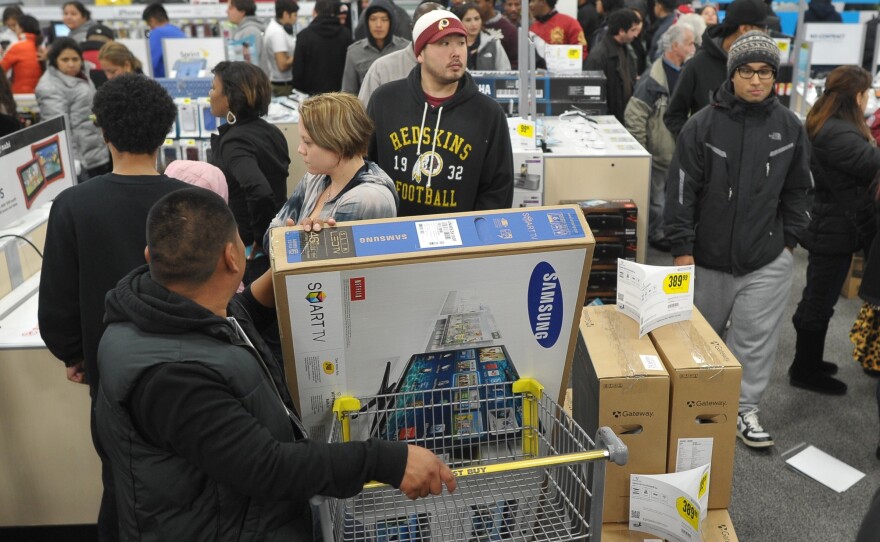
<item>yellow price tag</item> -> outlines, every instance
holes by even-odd
[[[698,498],[702,498],[705,493],[707,489],[707,485],[709,473],[705,472],[700,481],[699,489],[698,494]]]
[[[676,507],[681,517],[697,531],[699,531],[699,525],[700,521],[699,516],[699,511],[691,501],[685,497],[679,497],[676,502]]]
[[[517,125],[517,132],[521,137],[528,138],[534,138],[534,125],[525,123],[521,123]]]
[[[663,291],[667,294],[677,294],[689,292],[691,273],[674,273],[666,275],[663,281]]]
[[[569,59],[579,59],[581,55],[581,51],[580,50],[575,48],[572,48],[567,51],[567,55]]]
[[[189,98],[183,98],[182,101],[183,104],[189,104],[191,103],[191,99]]]

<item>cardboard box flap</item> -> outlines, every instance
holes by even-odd
[[[519,246],[528,247],[536,242],[557,244],[562,247],[593,245],[593,237],[580,210],[574,206],[553,206],[515,210],[509,209],[463,214],[452,214],[340,223],[335,228],[325,228],[320,233],[304,232],[300,226],[289,228],[276,228],[271,231],[271,253],[274,271],[279,272],[310,267],[309,263],[330,260],[343,265],[347,259],[423,253],[427,256],[436,257],[450,252],[489,251],[494,247],[508,251]]]
[[[665,355],[677,370],[702,369],[723,369],[740,367],[740,363],[735,358],[726,345],[696,308],[693,312],[692,320],[666,325],[651,332],[650,334],[658,351]]]
[[[657,376],[668,377],[668,374],[649,337],[638,338],[638,324],[627,316],[619,312],[616,306],[606,306],[585,307],[582,317],[581,328],[597,377],[601,379],[623,377],[648,377]]]

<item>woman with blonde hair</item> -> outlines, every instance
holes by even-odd
[[[111,41],[102,46],[99,52],[99,61],[102,69],[108,80],[127,73],[143,74],[141,61],[123,44],[115,41]]]
[[[872,84],[871,74],[857,66],[839,66],[828,75],[824,90],[808,113],[805,126],[812,147],[811,166],[815,187],[810,224],[798,241],[809,251],[805,288],[792,320],[797,334],[795,357],[789,370],[790,385],[830,395],[845,394],[847,385],[832,377],[838,368],[834,364],[823,360],[825,337],[836,303],[850,267],[852,255],[859,250],[869,251],[875,233],[873,197],[868,188],[880,170],[880,152],[865,122],[864,114]]]
[[[346,93],[327,93],[314,96],[304,101],[300,108],[299,132],[301,140],[297,150],[302,157],[308,172],[303,178],[288,201],[272,222],[270,228],[288,224],[302,224],[310,228],[314,222],[319,230],[322,222],[332,225],[337,221],[343,221],[395,217],[397,213],[398,196],[393,181],[377,164],[364,159],[374,126],[357,97]],[[269,242],[267,233],[264,246]]]

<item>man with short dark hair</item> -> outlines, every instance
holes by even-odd
[[[266,369],[273,364],[271,351],[261,339],[259,329],[277,324],[271,270],[257,279],[240,294],[235,294],[245,270],[245,249],[232,214],[220,196],[198,187],[172,193],[155,204],[147,219],[147,249],[143,252],[149,264],[127,274],[107,296],[107,330],[100,344],[99,365],[104,374],[99,391],[97,423],[102,440],[106,442],[117,483],[121,534],[125,540],[178,540],[183,541],[248,540],[313,541],[313,520],[308,500],[315,495],[344,498],[354,496],[371,480],[387,483],[414,499],[441,492],[444,483],[451,492],[457,486],[449,468],[434,454],[422,447],[376,439],[331,444],[308,439],[292,404],[283,377]]]
[[[676,137],[689,117],[710,103],[713,92],[727,80],[726,68],[727,52],[732,44],[744,33],[754,30],[763,30],[778,19],[768,16],[766,7],[762,0],[734,0],[727,8],[723,23],[707,28],[703,35],[701,48],[683,68],[678,85],[670,98],[669,106],[663,120],[668,128]]]
[[[250,50],[250,55],[243,54],[243,60],[258,66],[269,76],[269,60],[264,47],[263,37],[267,24],[260,18],[256,17],[256,6],[254,0],[228,0],[227,13],[228,20],[237,26],[232,34],[232,40],[242,42],[242,50]]]
[[[480,13],[484,29],[501,33],[501,43],[510,62],[512,69],[517,69],[518,63],[518,35],[517,28],[499,12],[495,9],[494,0],[473,0],[474,5]]]
[[[161,3],[157,2],[149,5],[143,11],[142,18],[150,28],[149,39],[149,44],[152,68],[152,74],[154,78],[160,78],[165,77],[164,55],[163,51],[162,42],[165,39],[177,39],[186,37],[182,30],[176,26],[172,25],[169,21],[167,13]]]
[[[275,5],[276,17],[268,22],[263,39],[269,70],[269,79],[275,96],[288,96],[291,91],[293,56],[296,40],[294,29],[297,19],[299,7],[295,0],[276,0]]]
[[[505,17],[515,26],[519,26],[521,19],[521,0],[503,0],[503,8]]]
[[[664,52],[658,48],[658,42],[661,37],[675,22],[677,0],[655,0],[653,9],[654,21],[652,25],[647,29],[646,35],[648,42],[648,52],[649,58],[652,62],[657,60]]]
[[[626,105],[632,95],[638,73],[635,58],[629,54],[628,46],[638,35],[641,29],[640,18],[635,12],[629,9],[622,9],[611,13],[607,20],[607,31],[587,59],[583,69],[602,71],[606,78],[606,97],[608,112],[623,123]]]
[[[177,108],[166,91],[153,80],[132,74],[114,78],[98,89],[93,102],[93,112],[113,158],[113,171],[63,191],[52,203],[47,229],[40,287],[38,316],[41,336],[54,356],[65,363],[68,380],[88,385],[92,400],[92,424],[99,379],[97,360],[98,343],[104,331],[104,296],[126,274],[143,263],[146,217],[152,204],[168,193],[189,186],[184,183],[159,174],[155,167],[158,151],[177,115]],[[101,459],[104,491],[98,523],[100,539],[116,540],[118,528],[112,474],[107,456],[93,425],[92,430],[94,444]]]
[[[466,71],[467,48],[465,26],[452,12],[435,9],[421,16],[413,29],[413,51],[419,63],[405,79],[386,84],[375,91],[366,110],[376,124],[368,155],[394,180],[400,198],[398,216],[407,216],[506,208],[511,207],[513,194],[513,170],[512,151],[506,117],[499,104],[479,91],[473,79]]]
[[[804,126],[794,114],[780,104],[773,90],[780,61],[777,44],[763,32],[753,31],[742,35],[728,48],[727,79],[714,95],[711,107],[703,108],[687,121],[679,137],[667,179],[665,230],[676,266],[696,264],[694,304],[721,337],[729,321],[725,342],[742,366],[737,435],[749,448],[773,447],[773,438],[758,422],[758,404],[770,379],[778,345],[781,319],[791,290],[793,258],[792,252],[809,221],[807,210],[807,190],[813,185],[809,167],[809,145]]]
[[[309,26],[298,34],[292,71],[294,88],[309,95],[327,92],[333,92],[341,90],[347,50],[352,43],[351,32],[344,26],[340,25],[337,16],[337,2],[333,0],[318,0],[315,5],[313,18]]]

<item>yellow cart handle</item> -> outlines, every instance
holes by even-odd
[[[489,465],[452,469],[453,475],[458,478],[502,473],[532,468],[557,466],[566,464],[607,459],[609,455],[608,450],[593,450],[583,452],[564,454],[550,457],[529,459]],[[388,485],[380,482],[370,482],[364,485],[364,489],[375,489]]]

